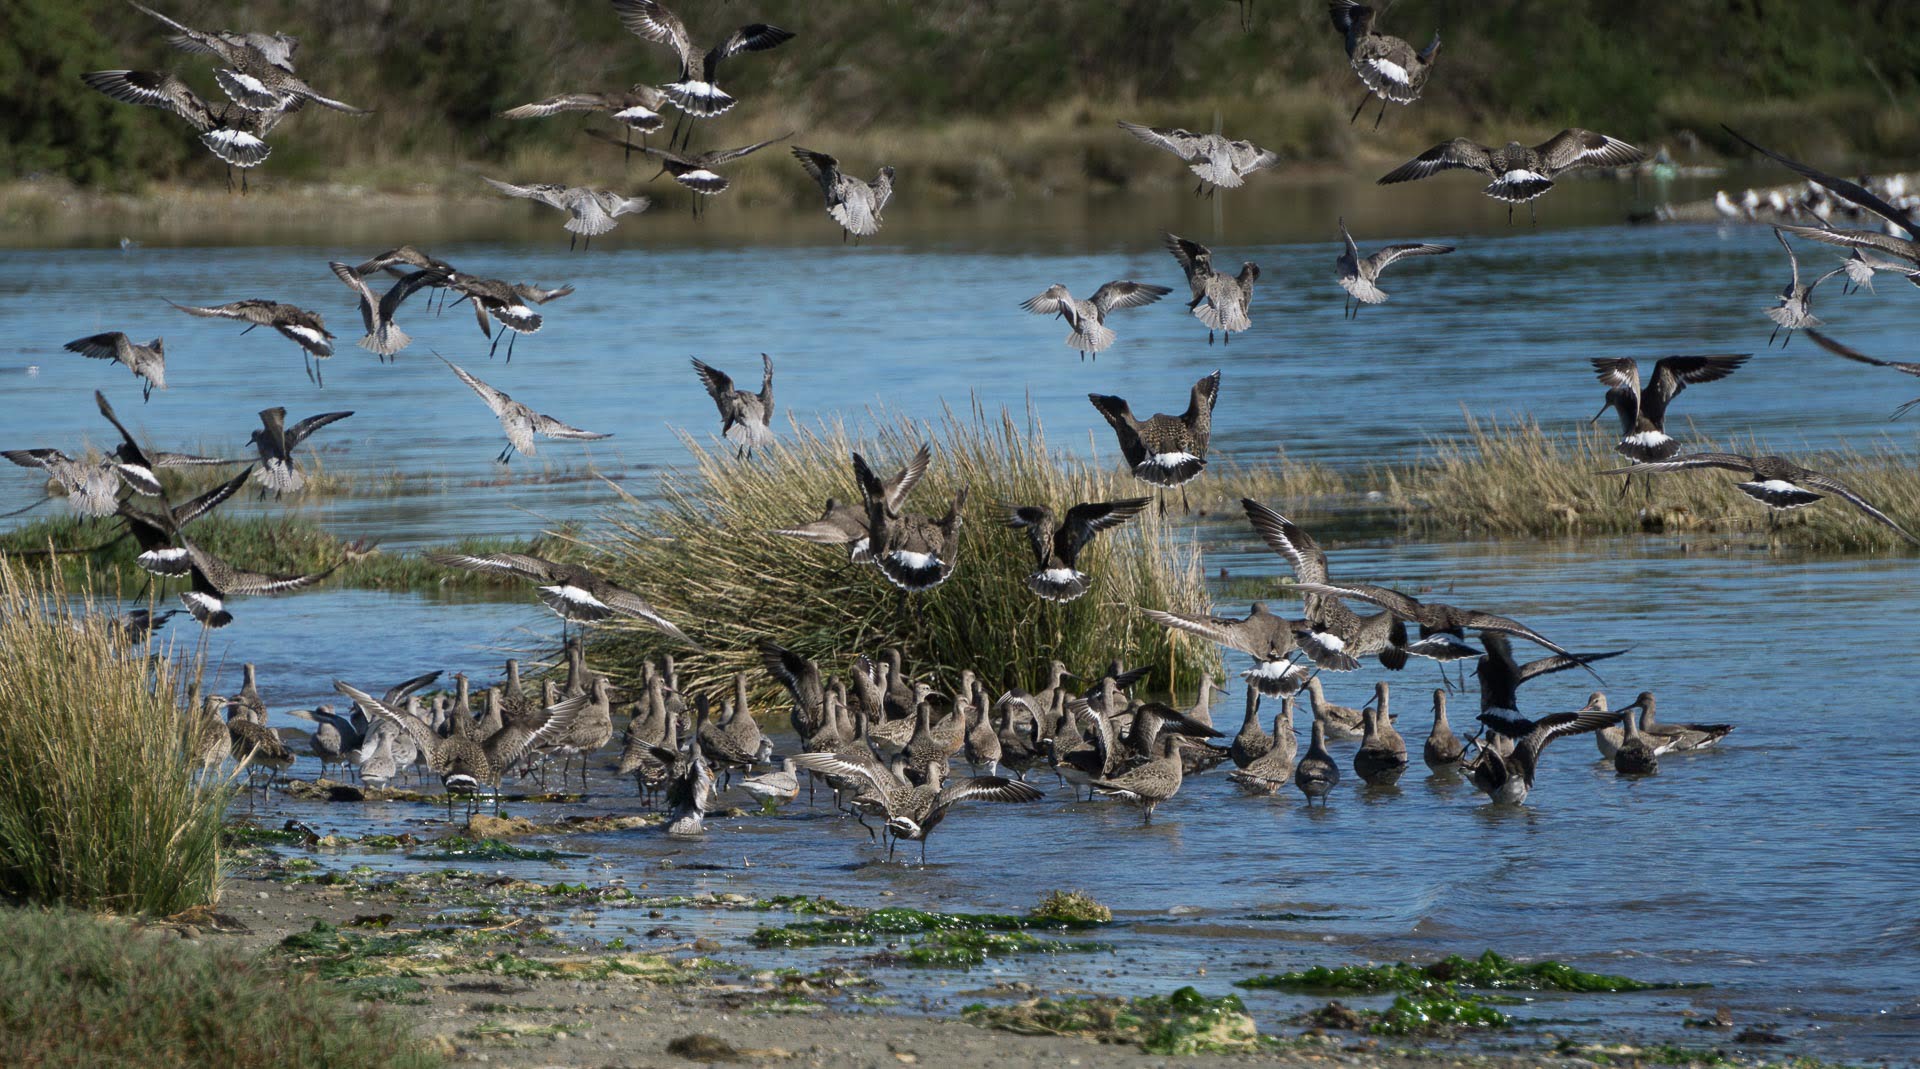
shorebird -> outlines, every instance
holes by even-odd
[[[329,358],[333,355],[332,340],[334,336],[326,330],[321,315],[292,305],[265,299],[246,299],[215,306],[189,306],[167,301],[172,306],[193,316],[243,321],[250,324],[241,334],[248,333],[260,326],[267,326],[299,345],[310,380],[323,387],[323,378],[317,372],[314,360]]]
[[[1141,141],[1169,152],[1189,163],[1190,169],[1200,180],[1196,187],[1196,195],[1222,188],[1237,188],[1244,184],[1246,176],[1279,163],[1279,154],[1243,140],[1230,139],[1220,134],[1197,134],[1181,128],[1152,128],[1120,119],[1117,126]]]
[[[45,471],[50,481],[63,488],[69,507],[82,516],[97,517],[111,515],[116,511],[119,481],[110,463],[92,462],[71,457],[60,450],[52,448],[32,448],[0,451],[0,455],[22,467],[39,468]]]
[[[719,87],[716,80],[720,62],[734,55],[771,49],[795,37],[792,32],[760,22],[742,26],[717,45],[702,54],[695,47],[681,19],[656,0],[612,0],[616,13],[625,27],[639,38],[671,48],[681,64],[676,80],[662,87],[685,116],[702,119],[721,115],[734,106],[736,99]]]
[[[149,640],[162,629],[171,618],[179,614],[182,610],[170,609],[156,612],[145,608],[135,608],[110,619],[108,626],[115,640],[124,645],[133,645]]]
[[[376,298],[365,280],[366,273],[342,262],[330,261],[328,267],[342,283],[355,292],[365,332],[359,346],[375,353],[383,362],[410,344],[412,339],[393,321],[399,306],[422,287],[445,287],[447,276],[426,269],[408,273],[392,284],[386,293]]]
[[[1749,360],[1752,354],[1724,354],[1704,356],[1669,356],[1657,360],[1650,383],[1643,391],[1637,363],[1632,357],[1590,359],[1599,380],[1608,387],[1603,405],[1590,422],[1597,422],[1610,406],[1617,413],[1621,426],[1621,438],[1614,448],[1617,453],[1637,462],[1665,460],[1679,452],[1679,443],[1664,432],[1664,418],[1667,408],[1688,385],[1716,381],[1727,377]]]
[[[1863,288],[1874,293],[1873,278],[1877,272],[1885,272],[1902,276],[1915,285],[1920,287],[1920,268],[1911,267],[1877,256],[1870,255],[1860,248],[1853,248],[1841,265],[1847,276],[1847,282],[1843,284],[1842,293],[1846,294]],[[1799,234],[1805,228],[1785,228]]]
[[[567,213],[569,217],[563,227],[575,236],[570,241],[570,252],[584,235],[589,249],[592,237],[614,230],[618,216],[643,212],[652,204],[648,197],[626,197],[608,190],[546,183],[527,186],[515,185],[483,176],[483,180],[497,191],[509,197],[533,200]]]
[[[131,535],[140,551],[135,560],[137,566],[152,575],[164,577],[179,577],[189,574],[189,562],[185,552],[174,544],[172,531],[196,520],[233,495],[243,486],[253,472],[251,466],[224,483],[171,508],[171,521],[133,506],[130,501],[118,502],[117,511],[124,521],[125,532],[111,541]]]
[[[963,508],[968,489],[960,487],[947,514],[939,519],[900,511],[887,485],[881,483],[857,452],[851,458],[868,514],[869,552],[885,577],[904,592],[923,592],[939,586],[949,578],[956,567]]]
[[[1221,333],[1223,343],[1230,343],[1231,332],[1248,330],[1251,325],[1248,313],[1254,284],[1261,275],[1258,265],[1250,261],[1243,262],[1238,275],[1228,275],[1213,268],[1211,249],[1195,242],[1167,232],[1165,238],[1168,249],[1182,268],[1188,281],[1192,298],[1188,306],[1193,315],[1208,326],[1210,345],[1216,331]]]
[[[1218,399],[1221,372],[1217,370],[1192,386],[1188,408],[1179,416],[1156,414],[1144,421],[1135,418],[1126,399],[1111,395],[1089,394],[1089,400],[1115,431],[1120,450],[1134,477],[1161,488],[1182,487],[1183,508],[1188,508],[1185,485],[1203,472],[1209,447],[1212,411]]]
[[[1025,579],[1028,589],[1044,600],[1061,603],[1070,602],[1084,595],[1091,588],[1091,578],[1077,569],[1077,558],[1098,533],[1121,525],[1144,510],[1151,501],[1147,497],[1114,501],[1077,504],[1068,510],[1063,520],[1056,521],[1054,513],[1045,506],[1015,506],[1009,511],[1008,527],[1026,529],[1034,553],[1036,570]]]
[[[645,84],[634,84],[627,91],[602,93],[594,92],[564,93],[502,111],[500,117],[515,120],[550,117],[557,114],[576,113],[606,114],[626,127],[627,145],[631,149],[631,135],[636,132],[645,137],[660,130],[664,124],[661,112],[669,98],[661,89]]]
[[[1237,770],[1228,773],[1229,779],[1250,793],[1270,796],[1279,792],[1293,779],[1297,745],[1292,717],[1292,697],[1282,697],[1280,710],[1275,715],[1268,747]]]
[[[819,185],[825,198],[827,214],[843,228],[843,242],[848,235],[858,238],[876,235],[882,224],[881,214],[892,197],[894,168],[884,165],[870,184],[843,173],[836,158],[828,154],[796,146],[790,150],[806,171]]]
[[[1811,312],[1811,295],[1817,287],[1828,279],[1847,272],[1844,265],[1822,274],[1811,283],[1802,285],[1797,259],[1792,247],[1786,240],[1781,227],[1776,226],[1773,233],[1787,252],[1792,273],[1790,281],[1779,293],[1777,306],[1765,310],[1766,316],[1777,324],[1769,340],[1770,347],[1782,328],[1788,332],[1783,346],[1789,343],[1794,330],[1819,326],[1823,322]]]
[[[1339,768],[1326,747],[1326,727],[1324,721],[1316,717],[1313,721],[1308,751],[1298,762],[1294,771],[1294,781],[1310,807],[1315,798],[1319,798],[1324,809],[1327,797],[1340,780]]]
[[[230,105],[217,111],[172,73],[135,70],[105,70],[87,73],[81,77],[88,86],[119,102],[165,110],[179,117],[195,129],[203,146],[228,166],[228,186],[231,193],[233,167],[241,168],[244,193],[246,171],[266,161],[271,150],[264,137],[276,126],[285,112],[279,110],[245,111]]]
[[[798,770],[793,757],[782,758],[778,771],[743,778],[742,787],[761,802],[764,807],[773,808],[796,799],[799,789]]]
[[[103,465],[115,472],[128,487],[143,496],[159,496],[163,491],[156,472],[165,468],[193,466],[216,466],[237,463],[226,459],[144,449],[119,419],[102,391],[96,390],[94,395],[98,409],[120,434],[123,441],[103,459]]]
[[[1362,617],[1336,598],[1308,593],[1303,599],[1306,619],[1311,626],[1297,639],[1304,650],[1320,653],[1323,659],[1341,652],[1355,659],[1375,653],[1383,666],[1398,671],[1407,664],[1405,625],[1389,611]],[[1254,500],[1242,498],[1241,503],[1251,525],[1273,551],[1285,558],[1298,582],[1327,583],[1331,581],[1325,552],[1311,535],[1274,510]],[[1327,660],[1322,669],[1340,671],[1339,661]]]
[[[1339,739],[1357,739],[1364,735],[1367,716],[1367,709],[1371,707],[1371,699],[1363,708],[1355,708],[1333,703],[1327,700],[1322,683],[1317,674],[1306,679],[1302,687],[1307,691],[1309,712],[1314,719],[1325,724],[1329,737]]]
[[[1345,309],[1348,318],[1356,318],[1362,305],[1384,303],[1389,296],[1376,285],[1377,277],[1390,265],[1403,257],[1446,254],[1453,252],[1455,247],[1431,243],[1405,243],[1388,245],[1367,256],[1362,256],[1342,217],[1338,222],[1345,248],[1337,260],[1337,282],[1349,296]]]
[[[1368,91],[1350,118],[1350,126],[1374,96],[1380,99],[1381,107],[1374,126],[1377,130],[1388,102],[1409,105],[1418,99],[1431,72],[1434,58],[1440,46],[1440,37],[1437,30],[1426,49],[1417,51],[1403,39],[1373,30],[1376,14],[1374,9],[1355,0],[1331,0],[1329,10],[1333,27],[1342,34],[1351,65]]]
[[[1640,730],[1665,743],[1666,749],[1676,752],[1684,752],[1708,748],[1716,744],[1735,729],[1731,724],[1655,723],[1655,699],[1652,692],[1642,692],[1628,708],[1641,711]]]
[[[1447,692],[1443,689],[1436,689],[1433,693],[1433,720],[1429,735],[1423,747],[1423,760],[1430,769],[1437,772],[1454,770],[1464,754],[1464,744],[1452,730],[1447,718]]]
[[[1276,739],[1262,728],[1258,719],[1260,696],[1258,687],[1248,686],[1246,690],[1242,725],[1229,744],[1229,756],[1237,768],[1245,769],[1274,746]],[[1291,698],[1282,698],[1283,702],[1290,702]]]
[[[510,283],[497,279],[484,279],[455,273],[444,284],[472,304],[479,328],[493,342],[488,353],[490,360],[497,349],[499,337],[494,335],[489,322],[490,317],[512,334],[506,361],[510,364],[517,336],[538,333],[543,323],[543,317],[531,309],[530,304],[544,304],[575,292],[570,284],[550,290],[525,283]]]
[[[353,415],[352,411],[329,412],[306,418],[289,427],[284,426],[286,408],[276,406],[259,412],[262,429],[253,432],[249,439],[261,462],[254,472],[255,481],[278,496],[287,493],[298,493],[306,484],[306,476],[295,464],[292,451],[314,433],[325,426]]]
[[[1437,145],[1379,179],[1378,184],[1391,184],[1420,179],[1449,169],[1467,169],[1480,172],[1494,179],[1483,191],[1485,195],[1508,204],[1509,222],[1514,204],[1531,203],[1554,186],[1553,178],[1566,171],[1587,166],[1619,166],[1639,162],[1645,155],[1635,147],[1612,137],[1571,127],[1538,146],[1528,147],[1514,141],[1499,149],[1459,138]]]
[[[1365,711],[1362,743],[1353,760],[1354,772],[1369,786],[1394,786],[1409,764],[1407,749],[1404,739],[1393,726],[1389,710],[1388,684],[1379,681],[1375,686],[1374,698]]]
[[[482,398],[498,419],[507,437],[507,445],[495,459],[497,463],[508,464],[514,452],[527,456],[536,455],[535,434],[555,440],[578,441],[602,440],[611,437],[611,433],[592,432],[573,427],[534,410],[480,380],[443,357],[439,357],[460,379]]]
[[[1150,824],[1154,810],[1177,793],[1183,783],[1184,767],[1178,733],[1169,733],[1159,737],[1159,752],[1151,759],[1122,774],[1107,778],[1094,778],[1089,781],[1090,787],[1098,793],[1135,804],[1142,808],[1143,824]]]
[[[674,151],[643,145],[642,152],[661,161],[661,173],[668,173],[675,182],[696,194],[691,200],[692,214],[697,217],[702,213],[702,198],[722,194],[730,185],[730,180],[715,170],[719,166],[739,159],[793,136],[789,133],[753,144],[730,149],[699,152]]]
[[[759,393],[751,393],[736,388],[728,375],[696,358],[690,361],[717,407],[722,420],[721,434],[736,445],[737,453],[750,456],[755,448],[769,446],[774,440],[771,423],[775,407],[773,395],[773,367],[769,356],[762,352],[763,378]]]
[[[144,345],[135,344],[124,332],[112,331],[85,337],[66,343],[64,349],[90,358],[112,360],[125,366],[134,374],[143,380],[143,402],[149,399],[153,388],[165,389],[164,341],[157,337]]]
[[[1524,803],[1534,785],[1539,758],[1547,745],[1560,736],[1596,731],[1609,726],[1622,718],[1623,712],[1581,711],[1554,714],[1540,719],[1532,730],[1515,745],[1511,753],[1504,755],[1496,748],[1481,745],[1473,758],[1462,763],[1461,767],[1474,786],[1496,803],[1517,805]]]
[[[1629,706],[1622,721],[1623,735],[1612,757],[1616,774],[1638,776],[1655,774],[1658,770],[1658,755],[1660,748],[1655,740],[1640,730],[1638,710]]]
[[[333,686],[377,718],[389,721],[404,731],[426,755],[429,769],[441,777],[451,817],[453,796],[459,794],[471,797],[487,787],[492,789],[496,816],[499,803],[499,786],[504,773],[536,743],[565,732],[590,699],[587,695],[578,695],[540,709],[534,716],[503,726],[485,738],[478,737],[475,723],[461,716],[451,719],[452,733],[444,738],[421,718],[382,701],[337,679]]]
[[[1518,712],[1518,689],[1523,684],[1537,678],[1578,667],[1585,668],[1593,662],[1623,655],[1627,650],[1551,655],[1521,664],[1514,658],[1510,641],[1504,633],[1481,630],[1479,637],[1486,651],[1476,663],[1481,712],[1476,719],[1485,729],[1510,739],[1524,738],[1537,724]]]
[[[1420,625],[1422,641],[1405,646],[1406,653],[1438,660],[1459,659],[1465,630],[1470,629],[1511,635],[1525,639],[1562,655],[1572,657],[1591,674],[1597,675],[1578,658],[1536,631],[1510,618],[1440,603],[1424,603],[1399,591],[1367,584],[1329,584],[1301,582],[1296,585],[1300,591],[1367,602],[1381,607],[1402,620]]]
[[[230,712],[227,724],[231,754],[244,768],[267,770],[265,790],[270,794],[273,778],[294,764],[294,755],[280,738],[277,730]],[[250,770],[249,779],[251,784],[254,775]]]
[[[1171,291],[1169,287],[1117,279],[1100,286],[1089,300],[1075,299],[1063,284],[1053,284],[1044,292],[1021,303],[1022,308],[1035,315],[1054,315],[1066,320],[1072,330],[1064,344],[1080,353],[1083,360],[1089,355],[1103,351],[1114,343],[1117,335],[1103,323],[1107,314],[1116,309],[1140,307],[1156,302]]]
[[[638,594],[612,582],[579,565],[557,562],[529,554],[503,552],[490,554],[430,553],[425,557],[434,564],[471,571],[511,575],[537,583],[541,601],[565,621],[596,622],[617,616],[642,620],[674,640],[698,650],[698,645]]]
[[[1295,693],[1305,680],[1307,672],[1290,659],[1299,648],[1294,637],[1306,624],[1274,615],[1263,602],[1256,601],[1251,605],[1247,616],[1240,619],[1154,610],[1143,610],[1146,617],[1162,626],[1190,633],[1251,656],[1256,664],[1242,675],[1265,696],[1275,697]]]
[[[815,544],[848,546],[850,564],[872,563],[868,510],[864,505],[843,504],[829,497],[819,518],[809,523],[775,530],[770,533],[798,538]],[[887,510],[898,514],[906,497],[925,474],[931,459],[930,445],[922,444],[899,472],[881,483],[882,499]]]
[[[1030,785],[1001,776],[963,777],[948,783],[910,784],[903,778],[904,758],[897,758],[892,770],[830,752],[809,752],[791,758],[795,767],[863,785],[853,805],[884,818],[889,835],[889,859],[893,853],[894,840],[920,841],[924,865],[927,839],[957,803],[973,800],[1020,803],[1042,800],[1043,793]]]
[[[1838,496],[1876,521],[1892,529],[1909,543],[1920,545],[1918,539],[1835,477],[1805,468],[1779,456],[1754,456],[1726,453],[1703,452],[1679,455],[1669,460],[1604,471],[1599,474],[1658,473],[1709,468],[1723,469],[1749,475],[1749,480],[1735,483],[1737,490],[1769,507],[1771,523],[1779,513],[1808,506],[1828,495]]]
[[[1890,368],[1909,375],[1920,377],[1920,363],[1890,361],[1871,357],[1831,339],[1816,330],[1809,329],[1806,333],[1828,351],[1850,360],[1874,366]],[[1889,419],[1897,419],[1913,408],[1920,405],[1920,397],[1901,404],[1894,409]]]
[[[238,568],[224,560],[202,550],[175,529],[172,535],[178,548],[185,552],[192,588],[178,596],[194,619],[208,629],[218,629],[232,622],[233,616],[224,606],[225,598],[237,595],[274,595],[310,586],[326,578],[338,568],[338,562],[318,573],[278,575],[254,572]]]
[[[359,115],[371,113],[319,93],[293,73],[292,56],[299,41],[285,34],[234,33],[229,31],[202,32],[186,26],[133,0],[131,5],[175,30],[169,41],[184,51],[213,54],[225,65],[215,68],[215,80],[236,105],[251,112],[283,112],[296,109],[309,101],[334,110]]]

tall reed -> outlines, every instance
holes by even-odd
[[[1082,557],[1079,568],[1095,579],[1091,593],[1065,606],[1042,602],[1023,585],[1035,565],[1025,533],[1005,526],[1005,505],[1047,505],[1059,513],[1079,502],[1141,496],[1150,489],[1124,473],[1117,458],[1098,466],[1050,451],[1037,418],[988,413],[977,405],[963,413],[949,409],[931,426],[889,416],[870,438],[856,440],[842,425],[788,429],[780,443],[747,460],[736,459],[731,446],[710,449],[688,438],[691,466],[662,474],[658,505],[629,497],[605,515],[607,531],[580,549],[603,555],[592,562],[643,593],[705,646],[703,654],[669,650],[649,628],[619,626],[601,630],[602,655],[631,666],[644,656],[675,651],[697,679],[747,668],[760,681],[758,645],[767,639],[828,663],[897,645],[914,671],[952,679],[965,667],[980,672],[991,686],[1034,685],[1054,658],[1083,673],[1114,660],[1155,668],[1149,688],[1187,690],[1220,663],[1213,647],[1171,640],[1165,630],[1139,616],[1136,606],[1200,612],[1207,598],[1199,557],[1154,508],[1121,528],[1104,533]],[[907,503],[908,511],[943,516],[961,486],[969,491],[955,574],[937,590],[904,599],[874,567],[850,565],[845,548],[818,546],[768,532],[816,519],[828,497],[859,502],[848,458],[859,450],[885,479],[924,441],[933,444],[932,466]]]
[[[0,895],[30,902],[134,913],[171,914],[216,898],[220,868],[219,836],[229,783],[198,777],[190,760],[201,730],[220,730],[177,702],[177,663],[163,651],[146,657],[125,644],[110,619],[89,600],[71,598],[58,578],[31,574],[0,555]]]

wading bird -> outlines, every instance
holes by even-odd
[[[1494,179],[1483,191],[1485,195],[1508,204],[1508,218],[1510,223],[1514,204],[1531,203],[1554,186],[1554,178],[1564,172],[1587,166],[1620,166],[1637,162],[1645,156],[1638,148],[1609,136],[1571,127],[1538,146],[1528,147],[1514,141],[1497,148],[1459,138],[1437,145],[1377,180],[1382,185],[1421,179],[1452,168],[1474,170]]]
[[[1370,99],[1378,97],[1382,104],[1374,125],[1377,130],[1388,102],[1409,105],[1418,99],[1430,74],[1441,41],[1437,30],[1427,48],[1417,51],[1403,39],[1374,31],[1376,13],[1372,7],[1353,0],[1331,0],[1329,10],[1333,27],[1344,36],[1344,43],[1352,68],[1368,91],[1350,118],[1350,125],[1358,118]]]

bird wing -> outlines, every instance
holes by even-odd
[[[1656,362],[1652,383],[1647,391],[1652,415],[1663,414],[1666,407],[1687,385],[1715,381],[1725,378],[1750,359],[1751,354],[1716,354],[1696,356],[1671,356],[1662,358]]]
[[[442,741],[432,727],[413,714],[394,707],[340,680],[336,680],[334,686],[337,691],[375,716],[389,721],[407,732],[425,751],[430,752]]]
[[[1489,149],[1465,138],[1457,138],[1435,146],[1377,180],[1377,184],[1391,184],[1421,179],[1449,169],[1468,169],[1487,172],[1491,167],[1491,154]]]
[[[379,303],[361,275],[345,262],[330,261],[327,266],[341,282],[356,293],[358,300],[358,310],[362,318],[364,333],[371,335],[375,333],[379,320]]]
[[[770,641],[763,641],[760,647],[763,665],[770,674],[790,691],[798,702],[810,709],[816,709],[824,700],[825,692],[820,677],[818,665],[809,659]]]
[[[498,766],[505,767],[510,765],[536,743],[562,734],[570,728],[577,715],[592,703],[592,694],[578,694],[541,709],[542,723],[528,731],[523,725],[504,727],[491,739],[491,757]]]
[[[544,582],[553,581],[560,572],[560,566],[551,561],[530,554],[512,553],[471,554],[435,552],[424,555],[429,562],[442,566],[472,571],[499,574],[510,574],[527,579]]]
[[[308,417],[296,423],[285,431],[285,442],[287,450],[295,447],[318,430],[328,425],[353,415],[353,411],[336,411]]]
[[[85,74],[82,79],[88,86],[120,102],[158,108],[178,115],[199,130],[206,131],[214,125],[215,117],[210,107],[182,81],[170,73],[130,70],[106,70]]]
[[[1522,638],[1548,649],[1557,654],[1578,660],[1578,657],[1526,625],[1499,615],[1473,610],[1464,610],[1462,614],[1462,627],[1467,628],[1506,634]],[[1581,666],[1598,678],[1597,674],[1583,664]]]
[[[791,31],[762,23],[743,25],[720,44],[709,50],[704,61],[703,72],[707,81],[712,82],[720,61],[742,52],[769,50],[791,39],[796,35]]]
[[[1197,277],[1204,277],[1212,273],[1211,252],[1206,246],[1168,232],[1165,236],[1165,243],[1169,251],[1180,265],[1190,282]]]
[[[1605,470],[1599,474],[1657,473],[1704,468],[1717,468],[1743,473],[1752,473],[1754,460],[1746,455],[1706,452],[1681,455],[1669,460],[1635,464],[1628,467]]]
[[[889,511],[896,512],[901,508],[906,497],[926,473],[930,465],[931,455],[930,445],[923,442],[903,468],[890,479],[881,485],[883,502]]]
[[[691,362],[710,396],[717,402],[723,403],[727,396],[735,391],[732,377],[696,358]]]
[[[1205,139],[1182,128],[1152,128],[1120,119],[1118,126],[1141,141],[1170,152],[1186,161],[1192,161],[1200,152]]]
[[[1758,145],[1723,124],[1723,129],[1750,148],[1776,161],[1847,200],[1876,214],[1900,227],[1916,238],[1920,238],[1920,223],[1905,211],[1891,205],[1858,184],[1830,175]]]
[[[791,149],[792,155],[796,158],[807,172],[821,187],[823,191],[831,195],[833,191],[833,180],[839,176],[838,162],[834,156],[796,146]]]
[[[1402,620],[1415,620],[1422,606],[1417,599],[1394,590],[1369,584],[1300,582],[1296,584],[1298,589],[1308,592],[1368,602],[1386,610]]]
[[[1909,543],[1920,544],[1920,540],[1887,515],[1871,504],[1838,479],[1822,473],[1803,471],[1798,480],[1806,487],[1839,496],[1869,516],[1900,534]]]
[[[1041,294],[1023,301],[1020,306],[1034,315],[1055,315],[1061,312],[1063,305],[1071,303],[1073,299],[1064,284],[1054,284]]]
[[[133,454],[133,461],[151,469],[151,463],[131,433],[118,418],[113,408],[102,391],[95,390],[95,394],[97,406],[102,415],[116,428],[122,436],[125,448]],[[124,334],[118,336],[124,341]],[[81,339],[85,341],[92,339]]]
[[[1830,338],[1813,328],[1807,328],[1804,333],[1830,352],[1842,357],[1859,362],[1876,366],[1896,369],[1910,375],[1920,376],[1920,363],[1897,362],[1870,357]]]
[[[645,40],[666,45],[678,55],[684,71],[692,71],[698,57],[683,23],[677,16],[655,0],[612,0],[618,18],[626,29]]]
[[[1578,128],[1569,128],[1536,147],[1550,175],[1557,172],[1580,166],[1617,166],[1636,162],[1644,157],[1644,153],[1634,146],[1609,136]]]
[[[1119,526],[1137,515],[1151,503],[1151,498],[1139,498],[1077,504],[1069,510],[1060,529],[1067,541],[1062,556],[1069,561],[1100,532]]]
[[[1246,639],[1240,626],[1244,621],[1235,619],[1195,614],[1184,614],[1155,610],[1143,610],[1146,617],[1163,626],[1188,632],[1225,646],[1252,654],[1251,642]]]
[[[1030,784],[1000,776],[964,777],[942,787],[936,796],[933,807],[936,811],[966,800],[981,800],[1012,803],[1037,801],[1044,798],[1044,793]]]
[[[1876,231],[1852,229],[1831,229],[1781,224],[1775,229],[1834,246],[1872,249],[1894,255],[1911,262],[1920,263],[1915,242]]]
[[[709,166],[722,164],[744,157],[770,145],[786,140],[794,135],[790,133],[745,146],[702,154],[701,162]]]
[[[523,119],[545,117],[562,113],[606,110],[610,105],[608,95],[597,93],[566,93],[512,108],[500,113],[500,118]]]
[[[1619,656],[1629,651],[1624,649],[1595,653],[1584,653],[1568,655],[1555,654],[1528,662],[1519,669],[1518,682],[1522,683],[1542,675],[1555,673],[1576,667],[1583,667],[1590,662]]]
[[[856,763],[831,752],[814,752],[795,755],[792,759],[796,767],[824,775],[863,780],[869,784],[874,791],[884,794],[896,785],[891,783],[892,775],[877,767]]]
[[[382,701],[392,706],[403,701],[414,693],[436,681],[443,674],[439,669],[407,679],[387,690],[383,696]]]
[[[581,441],[601,440],[612,437],[611,432],[593,432],[574,427],[545,414],[534,413],[532,430],[551,439]]]
[[[1535,727],[1515,748],[1522,752],[1523,765],[1529,772],[1548,743],[1563,735],[1592,732],[1619,722],[1629,710],[1613,711],[1585,711],[1551,714],[1535,721]]]
[[[1590,358],[1598,380],[1608,387],[1607,401],[1620,412],[1624,432],[1630,432],[1638,414],[1641,383],[1636,359],[1630,357],[1613,358]]]
[[[1007,527],[1026,530],[1038,568],[1045,568],[1051,555],[1054,527],[1054,518],[1051,510],[1043,506],[1014,506],[1008,511]]]
[[[1367,259],[1376,274],[1401,258],[1409,256],[1439,255],[1451,253],[1455,247],[1431,243],[1402,243],[1385,246],[1370,255]]]
[[[179,310],[198,317],[231,319],[245,321],[260,325],[272,326],[271,306],[274,302],[252,299],[215,306],[186,306],[167,300],[169,304]]]
[[[1325,553],[1312,536],[1273,509],[1251,499],[1242,499],[1242,504],[1250,523],[1272,550],[1288,560],[1297,581],[1324,584],[1329,579]]]
[[[509,395],[492,387],[473,376],[457,365],[440,357],[456,374],[460,379],[485,401],[496,416],[504,417],[514,403]]]
[[[252,466],[248,466],[235,477],[172,508],[174,526],[182,526],[193,521],[228,499],[244,485],[254,470]]]
[[[321,581],[338,568],[337,564],[321,572],[302,575],[273,575],[242,570],[206,552],[176,532],[176,539],[192,560],[194,569],[212,585],[216,585],[220,595],[270,595],[302,588]],[[218,584],[212,584],[212,575],[218,573],[221,580]]]
[[[1090,300],[1102,316],[1114,309],[1140,307],[1154,303],[1171,291],[1168,287],[1127,280],[1118,280],[1108,282],[1095,291]]]
[[[511,287],[514,293],[523,300],[543,305],[552,301],[571,295],[576,290],[569,284],[550,289],[527,283],[516,283]]]
[[[505,196],[535,200],[558,209],[567,209],[569,205],[566,188],[552,184],[539,184],[524,186],[511,184],[483,176],[483,181]]]

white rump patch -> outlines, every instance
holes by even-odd
[[[1312,639],[1322,648],[1337,652],[1344,651],[1346,643],[1341,637],[1334,633],[1323,631],[1312,632]]]
[[[584,589],[571,585],[546,586],[541,589],[552,594],[566,603],[587,608],[606,611],[608,607],[602,602]]]
[[[308,327],[300,325],[288,325],[283,328],[288,332],[315,344],[324,344],[326,340],[325,336],[320,332]]]
[[[1770,479],[1755,484],[1758,488],[1768,492],[1788,494],[1805,492],[1799,487],[1792,483],[1776,479]]]
[[[1400,85],[1410,85],[1410,78],[1405,68],[1398,64],[1390,61],[1378,58],[1373,58],[1368,61],[1373,69],[1386,79]]]
[[[1668,435],[1659,431],[1645,431],[1630,435],[1623,440],[1625,444],[1640,446],[1654,446],[1663,445],[1673,440]]]
[[[636,106],[615,112],[613,118],[635,125],[649,123],[660,119],[659,113],[643,106]]]
[[[223,611],[223,603],[220,598],[197,591],[187,591],[180,594],[181,601],[186,604],[196,617],[213,616]]]
[[[1253,667],[1246,672],[1247,677],[1273,680],[1284,680],[1301,676],[1303,672],[1301,668],[1287,661],[1256,661]]]
[[[710,99],[727,95],[715,85],[699,81],[688,81],[674,84],[673,88],[686,95],[706,99]]]
[[[1084,579],[1084,575],[1071,568],[1051,568],[1042,571],[1039,576],[1043,581],[1058,584],[1072,584]]]
[[[1544,176],[1529,170],[1519,169],[1505,173],[1499,180],[1503,183],[1545,182],[1550,180]]]
[[[891,560],[904,568],[912,570],[937,569],[940,563],[939,558],[933,555],[909,551],[895,551],[889,555]]]
[[[1172,470],[1176,470],[1186,465],[1197,462],[1200,458],[1190,453],[1184,452],[1172,452],[1151,455],[1147,459],[1144,466],[1152,466]]]

